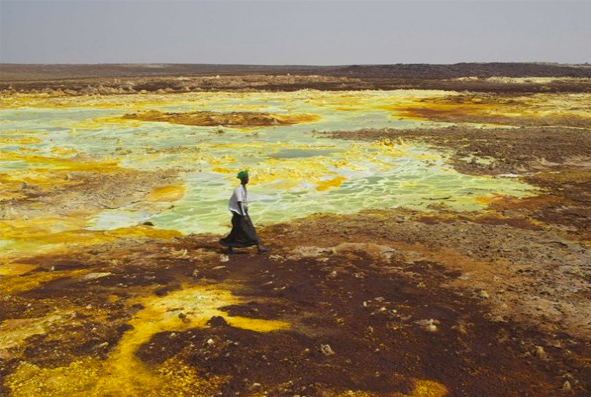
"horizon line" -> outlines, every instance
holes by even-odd
[[[379,66],[402,65],[449,65],[472,64],[539,64],[562,65],[570,65],[591,66],[589,61],[580,63],[548,61],[460,61],[462,62],[444,63],[416,62],[376,63],[326,64],[275,64],[241,63],[213,63],[191,62],[110,62],[88,63],[68,62],[50,63],[28,62],[0,62],[0,65],[25,65],[29,66],[40,65],[67,65],[78,66],[82,65],[87,66],[106,65],[202,65],[225,66],[261,66],[284,67],[333,67],[356,66]]]

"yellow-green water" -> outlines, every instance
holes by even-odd
[[[41,96],[3,101],[0,117],[0,176],[15,179],[50,171],[86,166],[80,156],[87,155],[98,161],[92,167],[119,167],[143,170],[175,169],[180,171],[180,186],[173,187],[122,208],[106,209],[98,213],[84,214],[60,223],[59,233],[71,230],[115,230],[150,221],[158,228],[175,230],[185,233],[225,233],[230,225],[226,202],[238,181],[234,176],[240,169],[249,169],[251,176],[249,190],[250,212],[256,223],[265,224],[279,222],[319,212],[352,213],[365,208],[384,208],[401,207],[428,210],[442,204],[458,211],[478,211],[486,207],[489,199],[497,195],[524,196],[535,194],[534,188],[515,179],[462,175],[445,162],[448,154],[403,141],[370,143],[326,138],[322,131],[441,126],[445,124],[404,119],[391,110],[398,105],[425,97],[450,96],[449,92],[427,91],[395,91],[331,92],[301,91],[293,93],[194,93],[178,95],[143,95],[52,99]],[[204,127],[120,119],[125,113],[153,109],[165,112],[209,111],[222,112],[241,111],[317,115],[318,121],[292,125],[250,128]],[[12,223],[0,225],[5,235],[3,245],[7,250],[11,248],[10,230]],[[78,155],[75,167],[69,160]],[[34,220],[18,220],[25,224]]]

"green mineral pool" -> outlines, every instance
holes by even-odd
[[[500,195],[522,197],[536,194],[535,188],[510,177],[471,176],[458,173],[447,162],[450,153],[433,150],[424,145],[406,142],[371,142],[334,139],[323,133],[330,131],[360,131],[364,129],[429,127],[446,125],[402,118],[387,107],[425,95],[449,95],[449,92],[395,91],[327,92],[302,91],[293,93],[194,93],[182,95],[148,95],[120,96],[115,99],[85,98],[67,105],[9,107],[0,110],[0,137],[21,137],[0,144],[0,155],[27,150],[51,159],[83,154],[96,159],[117,161],[120,167],[143,170],[176,169],[186,194],[174,202],[137,202],[122,208],[106,209],[89,217],[84,227],[91,230],[111,230],[150,221],[158,228],[178,230],[183,233],[225,233],[229,226],[227,200],[238,181],[234,176],[239,170],[248,169],[251,175],[249,190],[250,211],[256,223],[263,224],[281,222],[315,213],[354,213],[366,208],[406,208],[429,211],[445,206],[456,211],[482,211],[491,198]],[[265,127],[232,128],[221,126],[197,126],[119,119],[125,114],[142,110],[173,112],[211,111],[216,112],[263,112],[278,115],[315,115],[315,121]],[[32,164],[23,157],[12,157],[0,163],[0,173],[56,167],[52,162]]]

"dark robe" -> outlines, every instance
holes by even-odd
[[[232,211],[232,230],[228,236],[220,240],[221,244],[228,247],[241,248],[259,244],[258,236],[250,218],[248,215],[244,216]]]

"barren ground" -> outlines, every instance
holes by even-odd
[[[319,214],[279,225],[259,225],[261,239],[272,251],[260,256],[247,249],[232,257],[221,253],[217,235],[159,236],[144,224],[145,234],[78,246],[61,255],[28,255],[18,263],[29,270],[20,275],[0,276],[0,394],[10,396],[111,395],[83,382],[103,376],[106,380],[138,363],[167,379],[170,390],[148,377],[116,384],[120,395],[239,396],[588,396],[591,392],[591,128],[586,120],[539,118],[521,119],[518,128],[497,127],[484,130],[467,126],[406,130],[327,131],[328,136],[356,140],[420,141],[449,152],[449,163],[462,173],[484,175],[516,174],[543,190],[539,196],[519,200],[498,196],[484,213],[456,213],[443,206],[428,214],[401,209],[365,211],[348,216]],[[45,81],[37,76],[12,79],[12,90],[45,90],[51,95],[80,95],[84,89],[103,95],[123,95],[142,90],[177,90],[179,81],[190,91],[208,84],[218,90],[233,81],[245,90],[261,82],[261,89],[349,88],[386,88],[402,84],[403,79],[352,67],[350,78],[339,73],[298,76],[266,75],[215,78],[214,73],[184,78],[128,76],[131,85],[102,77],[83,76],[75,80]],[[13,219],[72,208],[115,207],[141,199],[146,193],[173,183],[175,172],[150,175],[113,169],[105,174],[92,171],[49,176],[65,182],[53,187],[46,201],[29,186],[12,186],[13,197],[1,203],[14,209],[1,219]],[[589,82],[521,83],[482,79],[449,81],[462,77],[462,73],[420,80],[419,88],[430,86],[484,90],[494,108],[504,96],[544,91],[589,92]],[[209,287],[231,292],[237,299],[221,306],[201,324],[199,309],[163,304],[178,291]],[[491,122],[492,116],[423,111],[408,108],[409,116],[436,121]],[[172,323],[157,323],[151,331],[135,320],[162,306]],[[575,76],[588,77],[588,68],[580,66]],[[17,337],[15,331],[31,333],[27,338]],[[125,343],[135,348],[126,357]]]

